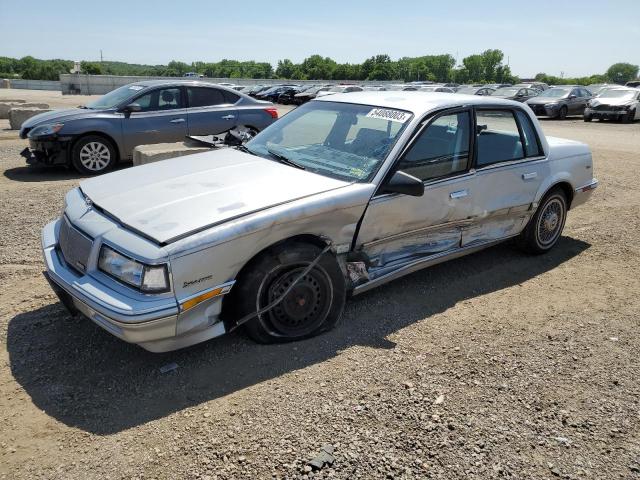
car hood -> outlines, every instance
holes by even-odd
[[[591,107],[596,107],[600,105],[622,106],[630,104],[634,102],[634,98],[593,98],[590,102]]]
[[[37,125],[54,122],[61,122],[83,118],[87,118],[95,116],[100,113],[105,112],[102,110],[94,110],[90,109],[74,108],[75,109],[55,110],[39,114],[32,117],[23,122],[22,127],[31,128]]]
[[[271,207],[323,192],[349,185],[349,183],[305,171],[233,149],[222,149],[158,162],[112,173],[84,181],[80,184],[80,188],[93,204],[128,227],[161,244],[169,243],[192,233]]]

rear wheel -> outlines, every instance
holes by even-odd
[[[535,214],[530,220],[527,226],[520,235],[518,242],[521,248],[529,253],[536,254],[540,254],[548,252],[555,246],[559,239],[565,225],[568,207],[568,202],[565,193],[559,188],[555,188],[546,195],[540,203],[539,207]]]
[[[111,142],[102,136],[94,135],[89,135],[78,140],[74,146],[71,153],[71,160],[74,167],[79,173],[86,175],[97,175],[105,172],[111,168],[115,163],[116,159],[116,151]]]
[[[315,267],[296,282],[305,269],[315,260],[322,250],[317,246],[301,243],[287,243],[270,250],[260,256],[239,279],[239,285],[232,291],[233,295],[227,300],[233,302],[232,310],[237,319],[263,308],[281,297],[291,287],[290,291],[278,305],[261,315],[255,317],[245,324],[245,329],[251,338],[262,343],[273,343],[297,340],[314,336],[333,327],[340,318],[345,304],[346,292],[344,277],[334,257],[330,253],[325,253]]]

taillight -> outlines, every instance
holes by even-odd
[[[276,108],[267,108],[266,107],[265,112],[269,113],[273,119],[278,119],[278,112]]]

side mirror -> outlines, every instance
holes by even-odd
[[[131,103],[122,108],[121,111],[126,115],[124,116],[129,117],[131,113],[135,112],[139,112],[142,111],[142,107],[139,104],[135,103]]]
[[[402,171],[396,171],[383,186],[382,191],[385,193],[398,193],[406,195],[419,197],[424,194],[424,183],[419,179]]]
[[[572,94],[573,95],[571,95],[568,97],[570,101],[571,100],[577,98],[577,96]]]

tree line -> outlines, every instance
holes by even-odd
[[[458,66],[454,57],[448,54],[400,58],[394,61],[386,54],[375,55],[359,63],[339,63],[330,58],[319,55],[311,55],[298,64],[288,59],[279,60],[275,69],[267,62],[224,60],[217,62],[194,62],[190,64],[173,60],[166,65],[144,65],[113,61],[95,62],[82,61],[81,66],[83,73],[96,75],[155,76],[181,76],[188,72],[196,72],[209,78],[272,78],[296,80],[373,80],[424,81],[466,83],[514,83],[519,80],[504,62],[504,55],[501,50],[489,49],[481,53],[466,56]],[[0,56],[0,77],[48,80],[57,80],[60,73],[68,73],[73,66],[73,61],[59,59],[43,60],[28,56],[18,59]],[[561,84],[624,83],[638,77],[638,66],[627,63],[618,63],[611,66],[605,73],[577,78],[563,78],[542,73],[535,76],[536,80],[556,85]]]

